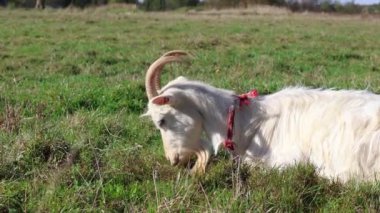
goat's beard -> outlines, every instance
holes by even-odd
[[[195,153],[197,157],[197,158],[193,166],[190,171],[191,174],[204,174],[206,170],[206,168],[210,158],[210,154],[209,150],[205,149],[202,149]]]
[[[194,175],[199,174],[203,174],[206,172],[206,168],[208,164],[209,160],[211,156],[211,149],[210,151],[207,147],[207,143],[206,141],[201,139],[200,145],[201,145],[199,149],[194,152],[194,154],[196,157],[195,162],[193,161],[191,161],[190,173]]]
[[[171,165],[176,166],[182,166],[188,169],[192,175],[200,174],[204,174],[210,158],[211,156],[212,151],[207,148],[207,143],[203,140],[201,138],[200,146],[196,149],[190,149],[192,150],[187,149],[186,152],[182,153],[182,157],[181,157],[173,164]],[[177,156],[181,156],[181,154],[176,154]]]
[[[174,166],[182,166],[189,170],[191,174],[204,174],[210,157],[209,152],[205,150],[196,150],[198,151],[194,151],[191,155],[189,155],[183,159],[186,159],[179,162],[179,163]]]

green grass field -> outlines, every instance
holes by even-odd
[[[328,212],[380,212],[380,183],[366,184],[330,182],[317,176],[313,167],[302,165],[282,171],[271,169],[238,167],[232,164],[227,153],[222,151],[211,163],[207,174],[202,177],[190,177],[184,169],[171,167],[164,157],[160,136],[149,120],[140,118],[146,107],[144,76],[149,65],[164,52],[175,48],[190,51],[194,57],[191,64],[170,65],[163,76],[165,82],[180,75],[207,82],[215,86],[242,92],[257,88],[261,94],[271,93],[290,85],[344,89],[366,89],[380,94],[380,22],[379,18],[299,14],[233,15],[186,13],[182,11],[167,13],[143,13],[120,5],[82,10],[0,10],[0,212],[64,212],[101,211],[148,212],[161,211],[202,212],[207,211],[240,212],[252,211],[285,212],[321,211]]]

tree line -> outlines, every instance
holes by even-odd
[[[355,4],[354,0],[351,2],[343,4],[336,0],[0,0],[0,6],[16,7],[33,8],[33,7],[40,8],[45,8],[45,6],[56,8],[64,8],[72,6],[83,8],[89,6],[105,5],[111,3],[119,3],[136,4],[139,9],[147,11],[164,11],[171,10],[183,7],[214,8],[218,9],[227,8],[246,8],[252,5],[269,5],[288,8],[293,11],[337,12],[340,13],[348,13],[350,14],[361,13],[380,14],[380,0],[378,4],[366,6]]]

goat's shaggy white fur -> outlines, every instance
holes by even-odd
[[[340,91],[297,87],[284,89],[276,93],[251,99],[251,104],[237,110],[235,118],[234,136],[235,148],[233,154],[241,156],[244,161],[253,164],[260,163],[272,167],[282,167],[298,163],[311,163],[316,167],[321,175],[330,178],[337,178],[344,181],[354,178],[358,180],[375,180],[380,171],[380,96],[366,91],[352,91],[348,90]],[[150,115],[162,134],[166,156],[174,164],[185,163],[193,153],[199,157],[193,170],[204,172],[207,163],[211,154],[216,154],[226,137],[226,120],[228,107],[233,104],[236,97],[234,92],[216,88],[200,82],[191,81],[181,77],[170,82],[161,90],[156,98],[165,97],[170,99],[169,103],[162,105],[154,103],[154,98],[149,101],[147,115]],[[207,138],[201,139],[202,131]]]

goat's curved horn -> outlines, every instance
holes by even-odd
[[[174,50],[167,52],[160,57],[173,56],[180,57],[184,57],[188,56],[188,53],[182,50]],[[160,77],[162,69],[162,68],[158,70],[156,75],[154,77],[154,82],[156,91],[159,91],[161,88],[161,84]]]
[[[188,54],[188,53],[182,50],[175,50],[167,52],[166,53],[162,55],[162,57],[169,56],[187,56]]]
[[[145,80],[146,92],[149,100],[154,97],[158,95],[158,90],[160,90],[160,75],[163,68],[165,64],[173,62],[177,62],[182,61],[184,56],[188,56],[186,52],[182,51],[174,50],[176,51],[171,51],[166,53],[158,59],[152,64],[151,65],[147,71]]]

